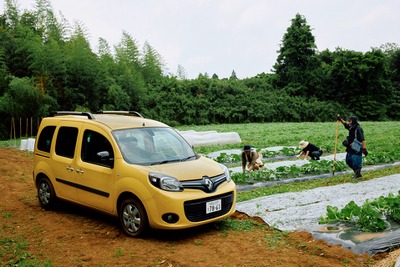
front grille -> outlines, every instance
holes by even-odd
[[[233,204],[234,198],[234,193],[230,192],[222,195],[196,200],[184,202],[184,206],[185,214],[189,221],[193,222],[197,222],[206,220],[221,216],[229,212]],[[221,199],[221,210],[213,213],[206,214],[206,202],[212,201],[217,199]]]
[[[217,189],[223,182],[227,181],[225,174],[221,174],[216,176],[212,177],[205,176],[200,179],[195,180],[181,181],[182,185],[184,189],[196,189],[201,190],[207,193],[211,193],[217,190]]]

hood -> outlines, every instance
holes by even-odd
[[[224,171],[221,167],[220,164],[208,158],[202,156],[196,160],[191,160],[183,162],[170,163],[152,166],[145,168],[150,172],[155,172],[169,175],[176,178],[181,181],[186,180],[193,180],[200,179],[204,176],[212,177],[224,173]]]
[[[353,115],[349,117],[348,120],[352,120],[352,125],[355,126],[353,125],[358,125],[358,123],[357,118]]]

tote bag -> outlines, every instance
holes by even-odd
[[[357,136],[357,132],[358,128],[356,128],[355,134],[355,138],[352,143],[351,145],[351,149],[358,153],[359,151],[360,153],[362,146],[362,144],[359,140],[358,142]]]

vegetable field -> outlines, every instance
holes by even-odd
[[[198,153],[206,154],[212,152],[229,149],[242,149],[244,144],[248,144],[255,148],[259,151],[265,148],[279,146],[285,147],[279,151],[267,151],[264,155],[264,159],[272,161],[281,156],[286,156],[291,157],[295,155],[300,151],[297,147],[300,140],[305,140],[315,144],[323,149],[325,156],[334,153],[336,141],[337,142],[336,153],[345,153],[345,148],[341,144],[349,132],[340,124],[338,125],[339,129],[338,140],[336,140],[336,127],[337,122],[321,123],[316,123],[307,122],[303,123],[266,123],[230,124],[180,127],[179,130],[189,130],[202,131],[215,130],[219,132],[236,132],[241,136],[242,144],[233,144],[206,146],[195,148]],[[400,160],[400,122],[361,122],[365,137],[367,146],[369,153],[367,157],[363,157],[363,165],[375,165],[389,163]],[[333,164],[336,172],[349,169],[343,161],[336,162],[323,160],[316,162],[311,162],[301,167],[295,166],[284,166],[274,170],[264,170],[257,172],[233,175],[233,179],[239,184],[293,178],[306,175],[314,175],[332,172]],[[223,163],[232,163],[240,166],[240,155],[229,155],[222,153],[216,160]]]
[[[323,156],[334,154],[336,144],[336,153],[344,153],[345,149],[341,142],[346,138],[348,131],[339,123],[339,131],[338,140],[336,140],[336,122],[330,123],[276,123],[252,124],[198,126],[190,128],[197,131],[216,130],[220,132],[229,132],[234,131],[238,132],[242,140],[242,144],[235,144],[195,148],[200,153],[206,154],[220,150],[233,149],[241,149],[244,144],[249,144],[259,151],[268,147],[283,146],[280,151],[266,151],[263,155],[266,162],[279,160],[283,158],[297,160],[294,156],[300,152],[297,146],[300,140],[310,141],[322,148],[324,152]],[[400,210],[400,193],[396,195],[382,196],[378,199],[369,201],[360,206],[351,201],[342,210],[336,207],[328,206],[326,215],[320,219],[320,223],[339,222],[337,221],[354,223],[360,230],[376,232],[388,229],[387,217],[398,222]],[[400,122],[361,122],[364,133],[369,154],[363,157],[363,166],[386,164],[400,161]],[[282,166],[275,169],[263,169],[253,172],[233,173],[232,177],[238,185],[269,181],[289,179],[309,175],[314,175],[330,173],[334,164],[335,172],[350,170],[344,161],[322,160],[310,162],[301,166]],[[232,166],[240,166],[240,155],[223,153],[214,160],[224,163],[228,163]],[[255,198],[258,193],[251,193]],[[247,199],[252,197],[243,197]]]

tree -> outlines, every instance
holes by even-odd
[[[62,108],[65,110],[74,110],[79,106],[92,111],[99,110],[101,105],[99,96],[102,93],[106,94],[106,92],[100,92],[98,85],[98,76],[100,72],[98,57],[92,51],[89,43],[84,33],[82,25],[76,24],[75,33],[66,44],[65,51],[66,71],[67,75],[65,88],[60,93],[59,97],[61,98]]]
[[[15,1],[13,0],[6,0],[5,3],[5,7],[4,16],[6,20],[6,22],[9,26],[12,29],[16,29],[14,28],[18,25],[20,17],[19,11]]]
[[[337,48],[335,52],[331,53],[330,59],[324,62],[331,62],[324,67],[327,71],[325,76],[330,78],[325,81],[325,96],[319,99],[325,100],[336,101],[352,112],[364,120],[375,120],[386,117],[389,102],[392,97],[392,86],[390,82],[390,75],[389,64],[386,56],[379,50],[373,50],[365,53]],[[327,58],[327,51],[323,54]]]
[[[113,56],[111,53],[111,50],[108,43],[104,38],[100,38],[98,42],[99,71],[98,81],[99,91],[101,93],[100,98],[100,105],[103,110],[129,110],[131,105],[131,100],[129,96],[125,90],[123,90],[121,86],[117,84],[116,77],[115,79],[116,73],[117,65]]]
[[[397,120],[400,120],[400,49],[399,45],[395,44],[385,44],[387,45],[381,46],[381,48],[388,58],[389,66],[390,71],[391,69],[391,76],[390,80],[393,87],[392,92],[392,96],[393,97],[389,98],[388,113],[389,118]]]
[[[9,36],[7,32],[6,31],[5,26],[2,22],[0,25],[0,96],[2,95],[7,87],[8,80],[7,78],[9,71],[7,64],[6,55],[6,49],[4,44],[8,38],[7,36]]]
[[[177,70],[177,75],[176,73],[177,78],[181,80],[185,80],[187,79],[187,75],[186,71],[182,65],[178,65]]]
[[[233,70],[229,79],[232,80],[237,80],[238,79],[235,71]]]
[[[33,13],[35,20],[35,28],[41,36],[43,41],[46,43],[49,39],[55,40],[61,44],[65,41],[66,30],[66,26],[58,22],[58,21],[54,14],[51,4],[50,0],[36,0],[36,7]]]
[[[106,98],[107,103],[103,105],[103,110],[130,110],[130,107],[131,103],[129,95],[124,91],[123,91],[121,87],[116,84],[112,84],[108,89],[107,100]]]
[[[138,71],[140,70],[140,55],[138,46],[136,42],[129,33],[125,32],[123,32],[123,36],[121,41],[115,48],[116,59],[120,64],[124,64],[128,65],[130,69],[134,69]]]
[[[163,71],[164,65],[163,60],[160,54],[147,42],[145,42],[143,49],[142,70],[143,77],[145,81],[149,83],[154,82],[162,78]]]
[[[4,95],[0,97],[0,113],[5,113],[15,117],[37,117],[46,116],[52,108],[56,107],[56,103],[54,99],[46,95],[41,94],[38,87],[34,85],[33,79],[27,78],[19,78],[15,77],[11,80],[9,88]]]
[[[296,14],[295,18],[291,20],[291,24],[284,36],[278,54],[277,61],[273,67],[277,77],[275,81],[278,88],[284,88],[288,86],[293,89],[291,93],[293,95],[312,95],[317,87],[317,79],[316,75],[318,74],[319,62],[316,56],[316,50],[315,39],[311,32],[311,29],[303,15]]]
[[[116,83],[128,94],[131,100],[131,107],[138,111],[142,108],[144,103],[141,100],[145,98],[146,89],[141,67],[140,55],[138,47],[135,40],[131,37],[128,33],[124,32],[121,42],[115,47],[116,67],[114,71],[114,75]]]

